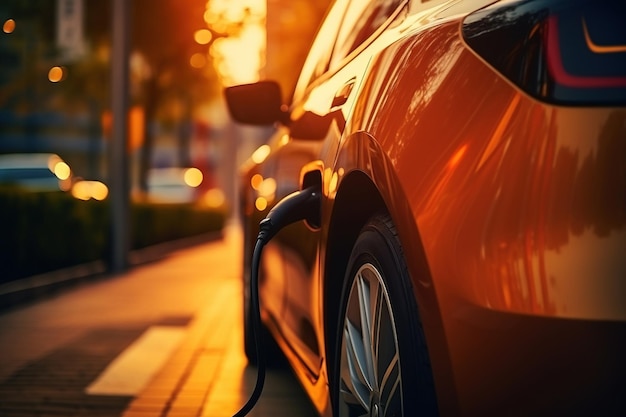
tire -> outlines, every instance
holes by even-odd
[[[333,384],[334,415],[339,417],[352,416],[428,416],[437,415],[437,406],[431,369],[420,319],[402,249],[393,224],[388,215],[372,217],[360,232],[349,259],[342,296],[336,348]]]

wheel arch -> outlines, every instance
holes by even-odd
[[[344,177],[337,192],[328,229],[327,243],[324,270],[324,319],[324,323],[326,346],[325,354],[328,368],[334,366],[335,356],[334,347],[337,342],[337,328],[343,282],[350,254],[361,229],[372,216],[378,213],[388,211],[382,196],[370,178],[363,171],[353,171]],[[329,380],[332,376],[332,372],[328,372]]]
[[[440,402],[448,402],[440,412],[456,408],[455,393],[451,364],[440,310],[418,228],[406,198],[401,190],[398,179],[393,178],[390,162],[384,158],[385,153],[373,143],[369,141],[376,149],[376,165],[356,163],[366,169],[354,169],[345,174],[340,183],[335,195],[328,224],[323,271],[323,318],[327,375],[331,385],[336,358],[334,347],[337,345],[340,306],[346,270],[352,248],[362,228],[370,218],[378,214],[389,214],[395,224],[412,224],[412,226],[397,232],[404,247],[413,286],[417,288],[416,279],[430,283],[426,287],[414,289],[418,302],[419,312],[422,317],[427,344],[435,378],[435,384]],[[361,147],[359,159],[373,150]],[[379,185],[373,178],[384,178]],[[441,396],[441,391],[447,394]],[[410,252],[405,249],[411,247]],[[368,168],[373,170],[366,172]]]

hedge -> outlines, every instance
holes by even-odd
[[[97,260],[108,260],[110,251],[110,206],[108,201],[79,200],[64,192],[42,193],[32,193],[9,187],[0,187],[0,283],[57,269]],[[130,223],[130,249],[140,249],[151,245],[205,233],[222,231],[227,216],[226,207],[212,208],[187,203],[181,204],[160,204],[145,202],[131,202]]]

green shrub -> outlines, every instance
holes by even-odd
[[[9,187],[0,187],[0,283],[69,266],[97,260],[107,260],[110,252],[110,206],[108,202],[78,200],[65,193],[32,193]],[[226,208],[212,209],[191,204],[161,204],[132,202],[130,217],[130,249],[137,249],[160,243],[204,233],[222,231],[227,215]]]

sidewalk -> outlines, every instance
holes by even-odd
[[[229,224],[221,238],[153,251],[126,272],[113,276],[101,275],[62,279],[55,285],[23,290],[49,293],[41,298],[2,313],[4,326],[0,346],[12,348],[3,352],[5,364],[0,406],[9,416],[48,415],[118,417],[229,417],[239,410],[253,390],[256,379],[256,369],[247,365],[242,342],[241,229]],[[175,329],[178,335],[172,351],[131,394],[93,394],[86,389],[133,344],[152,327]],[[259,403],[249,415],[258,417],[315,416],[312,406],[289,369],[269,369],[266,375],[265,387]],[[134,369],[146,370],[141,361],[136,361]],[[52,278],[43,276],[36,279],[48,284]],[[156,344],[156,350],[164,352],[164,344]],[[119,381],[124,385],[129,376]]]
[[[232,300],[243,300],[240,280],[224,280],[214,294],[213,302],[197,314],[189,325],[186,337],[176,352],[154,378],[130,404],[124,413],[123,417],[231,417],[247,400],[256,382],[256,368],[247,368],[247,361],[243,352],[242,327],[242,304]],[[315,417],[314,410],[289,369],[271,370],[267,372],[263,395],[250,416],[269,416],[273,417],[292,416]],[[241,243],[240,230],[230,227],[223,240],[223,249],[239,250]],[[218,269],[223,268],[240,270],[240,265],[219,265]]]
[[[104,261],[98,260],[53,271],[0,284],[0,309],[7,309],[44,297],[58,290],[87,281],[107,276],[107,269]],[[176,250],[224,238],[224,232],[212,232],[168,242],[158,244],[141,249],[131,251],[129,255],[129,264],[131,268],[156,260]],[[227,230],[231,229],[235,226],[228,226]]]

